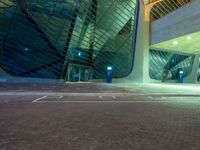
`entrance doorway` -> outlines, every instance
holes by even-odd
[[[67,74],[65,80],[67,82],[88,82],[89,78],[90,67],[88,66],[79,65],[75,64],[68,64]]]

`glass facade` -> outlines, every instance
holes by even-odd
[[[1,68],[11,75],[27,77],[52,78],[58,79],[62,78],[69,81],[77,80],[100,79],[104,78],[107,66],[112,66],[113,70],[113,77],[118,78],[127,76],[132,69],[133,59],[134,36],[135,26],[136,0],[61,0],[18,0],[14,1],[8,0],[3,0],[0,4],[0,64]],[[73,72],[79,76],[73,74]]]
[[[184,73],[184,77],[185,77],[191,72],[194,59],[195,55],[189,54],[179,54],[168,52],[161,50],[156,49],[151,49],[150,52],[150,65],[149,69],[150,77],[153,79],[158,80],[162,80],[163,82],[167,80],[177,80],[177,71],[180,69],[182,69]]]

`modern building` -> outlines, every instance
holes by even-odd
[[[0,78],[4,81],[8,81],[12,79],[27,78],[61,79],[67,81],[83,81],[105,79],[107,67],[112,67],[114,79],[142,82],[177,82],[177,73],[179,69],[183,72],[184,82],[195,83],[199,80],[199,67],[200,41],[200,0],[47,0],[0,0]]]

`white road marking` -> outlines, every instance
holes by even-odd
[[[99,96],[99,99],[102,99],[102,96]]]
[[[111,101],[37,101],[37,103],[172,103],[170,102],[174,103],[177,103],[177,101],[119,101],[115,100],[115,101],[113,100]]]
[[[38,98],[32,101],[32,103],[35,103],[42,99],[46,98],[48,96],[45,96]]]
[[[111,97],[114,99],[116,99],[116,97],[114,96]]]
[[[59,99],[62,99],[63,97],[64,96],[59,96]]]
[[[151,96],[149,96],[146,98],[153,99],[153,97]]]
[[[161,97],[161,99],[169,99],[169,97]]]

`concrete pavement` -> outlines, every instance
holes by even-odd
[[[0,96],[0,150],[61,150],[65,149],[70,150],[152,150],[198,150],[200,147],[199,138],[200,140],[200,132],[199,128],[200,122],[200,98],[195,96],[196,102],[193,97],[186,97],[144,96],[123,96],[109,97],[105,96],[99,97],[78,96],[74,97],[66,96],[60,97],[56,96]]]

